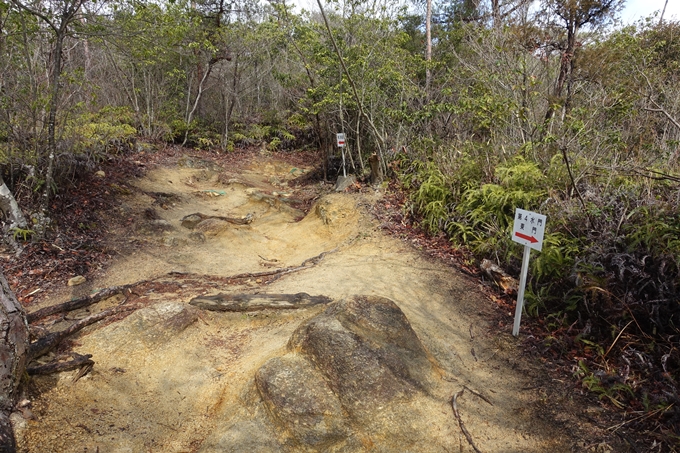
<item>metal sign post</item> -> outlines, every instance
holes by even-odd
[[[512,233],[512,240],[524,245],[524,251],[522,263],[515,316],[512,334],[518,336],[524,302],[524,295],[528,271],[528,267],[531,249],[541,251],[547,217],[544,215],[520,209],[516,209]]]
[[[347,176],[346,172],[345,153],[345,134],[343,133],[338,133],[336,134],[337,140],[337,146],[341,148],[342,161],[343,169],[343,177]]]

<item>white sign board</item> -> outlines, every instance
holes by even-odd
[[[518,337],[524,300],[524,295],[526,284],[531,249],[541,251],[543,241],[547,217],[544,215],[516,208],[515,213],[512,235],[512,240],[524,245],[524,251],[521,270],[514,324],[512,335]]]
[[[546,216],[544,215],[520,209],[516,209],[512,233],[512,240],[526,246],[539,251],[541,250],[544,236],[546,221]]]
[[[344,147],[345,145],[345,134],[343,133],[338,133],[336,134],[337,138],[337,146],[340,147]]]

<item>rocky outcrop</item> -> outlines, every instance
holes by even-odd
[[[330,388],[319,371],[307,360],[298,356],[293,355],[271,359],[260,368],[256,375],[256,384],[268,408],[278,423],[286,428],[299,443],[320,448],[327,447],[345,438],[348,433],[346,417],[338,398]]]
[[[330,306],[326,311],[298,329],[290,340],[289,348],[300,352],[320,370],[352,416],[356,418],[361,416],[364,411],[396,399],[406,399],[416,391],[425,390],[429,379],[434,370],[426,352],[402,311],[389,299],[373,296],[359,296],[354,298],[338,302]]]
[[[331,304],[327,309],[298,328],[289,340],[289,355],[271,359],[258,370],[255,381],[260,394],[274,421],[288,437],[294,438],[298,448],[303,447],[312,451],[344,451],[366,436],[366,432],[376,429],[397,431],[402,428],[398,424],[383,423],[385,419],[399,420],[400,405],[406,405],[415,398],[426,398],[437,376],[437,370],[405,316],[395,303],[388,299],[374,296],[358,296]],[[376,420],[382,418],[383,422],[376,426]]]

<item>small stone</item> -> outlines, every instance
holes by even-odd
[[[86,282],[86,278],[83,276],[78,275],[70,279],[69,278],[67,285],[70,286],[75,286],[80,285]]]
[[[200,216],[195,214],[190,214],[192,215],[185,216],[181,221],[181,225],[185,228],[192,230],[201,222],[204,220]]]
[[[104,171],[100,170],[96,172],[95,175],[100,178],[104,178],[106,175]]]
[[[172,236],[166,236],[161,239],[162,246],[163,245],[167,247],[173,247],[178,246],[179,242],[177,238]]]
[[[356,177],[353,175],[352,175],[345,176],[339,176],[335,185],[334,190],[337,192],[342,192],[355,183],[356,183]]]
[[[200,222],[199,224],[195,226],[196,231],[203,232],[206,236],[215,236],[229,228],[230,224],[226,221],[219,219],[214,218],[210,218]]]
[[[261,279],[256,279],[256,283],[262,283],[263,280]]]
[[[170,222],[166,220],[162,219],[157,219],[150,221],[151,224],[158,227],[162,229],[172,229],[172,226]]]
[[[201,232],[193,231],[195,232],[190,233],[189,236],[190,239],[197,242],[205,242],[206,240],[205,234]]]

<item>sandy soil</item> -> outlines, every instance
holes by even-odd
[[[192,296],[222,292],[308,293],[326,295],[336,299],[355,294],[375,294],[393,299],[405,313],[425,346],[444,371],[442,387],[449,396],[466,387],[486,396],[493,405],[468,392],[457,402],[464,422],[482,452],[569,452],[576,441],[541,416],[549,402],[536,391],[536,379],[542,379],[540,370],[518,354],[515,338],[491,324],[493,307],[474,282],[453,269],[426,258],[408,244],[383,235],[365,208],[381,196],[379,191],[361,194],[333,194],[322,196],[307,215],[291,206],[296,193],[287,183],[305,170],[264,156],[247,169],[229,172],[206,165],[181,165],[153,170],[134,184],[140,191],[124,197],[120,211],[112,214],[139,218],[133,231],[112,231],[111,244],[127,245],[102,277],[81,287],[67,288],[51,302],[58,302],[94,289],[154,278],[172,284],[171,271],[219,277],[297,265],[324,252],[329,252],[318,264],[271,282],[255,278],[238,285],[217,284],[193,285],[185,276],[172,292],[146,293],[147,305],[123,321],[88,328],[76,341],[74,351],[91,354],[96,363],[91,372],[74,383],[74,371],[33,379],[29,388],[36,420],[17,422],[21,452],[197,452],[230,451],[225,433],[238,424],[251,423],[264,411],[252,379],[255,372],[268,358],[283,354],[290,334],[303,321],[318,313],[320,308],[284,312],[268,311],[252,314],[199,312],[197,321],[172,331],[161,322],[167,314],[183,311]],[[196,212],[229,217],[254,216],[254,222],[205,233],[205,242],[190,238],[190,231],[179,224],[183,217]],[[456,451],[472,451],[458,427],[447,398],[441,397],[437,410],[450,419],[450,427],[440,435],[450,437]],[[151,207],[164,222],[144,220],[144,211]]]

